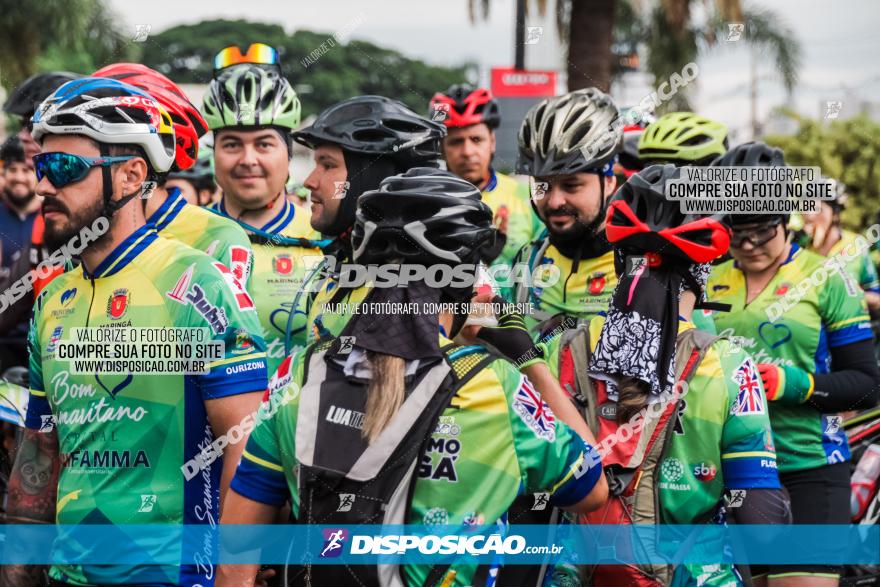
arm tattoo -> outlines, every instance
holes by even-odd
[[[54,523],[58,479],[60,471],[60,462],[57,432],[40,432],[30,429],[25,431],[22,443],[18,451],[8,485],[8,502],[7,513],[8,521],[12,523]],[[34,565],[8,565],[3,567],[0,585],[7,586],[35,587],[41,585],[45,567]]]

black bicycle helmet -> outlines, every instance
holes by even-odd
[[[426,265],[438,264],[453,265],[478,263],[481,249],[494,238],[496,232],[492,225],[492,213],[489,207],[481,201],[480,191],[472,184],[451,173],[433,168],[418,167],[383,180],[377,190],[366,192],[359,199],[352,239],[355,261],[360,264],[402,262]]]
[[[730,149],[723,155],[711,163],[712,166],[752,167],[786,167],[783,150],[758,141],[744,143]],[[734,226],[767,222],[773,220],[781,219],[786,225],[791,214],[729,214],[729,223]]]
[[[630,177],[635,173],[645,168],[645,162],[639,157],[638,144],[641,136],[644,131],[640,129],[624,129],[623,140],[621,150],[618,157],[618,161],[626,176]]]
[[[383,96],[360,96],[343,101],[324,110],[310,126],[292,133],[294,140],[312,150],[322,143],[336,144],[345,150],[368,155],[387,155],[411,165],[436,161],[440,156],[440,141],[447,134],[444,124],[427,120],[409,109],[400,102]]]
[[[724,223],[724,215],[682,214],[680,202],[667,199],[665,194],[667,185],[670,181],[679,178],[679,171],[674,164],[658,165],[650,166],[629,178],[610,201],[606,222],[606,233],[609,241],[617,248],[623,248],[636,253],[656,254],[666,259],[683,261],[688,264],[709,262],[725,253],[729,246],[730,234]]]
[[[12,163],[22,163],[26,162],[26,157],[24,147],[22,141],[16,136],[11,136],[6,139],[0,147],[0,161],[5,165]]]
[[[781,149],[769,146],[762,142],[747,142],[732,148],[719,158],[712,162],[712,166],[743,166],[747,167],[760,166],[785,166],[784,155]]]
[[[213,153],[212,150],[207,150],[205,154],[201,155],[192,166],[184,170],[175,170],[168,174],[168,179],[181,179],[189,181],[198,189],[214,189],[215,185],[214,178]]]
[[[529,110],[520,128],[518,140],[519,148],[516,169],[518,173],[541,177],[589,171],[600,172],[615,157],[621,146],[623,130],[617,107],[608,95],[595,88],[588,88],[544,100]]]
[[[6,113],[23,117],[28,119],[33,115],[40,103],[66,82],[83,77],[82,75],[63,71],[36,74],[27,79],[14,89],[4,104],[3,109]]]

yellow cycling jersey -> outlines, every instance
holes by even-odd
[[[534,220],[535,215],[529,203],[528,186],[520,183],[508,176],[491,170],[490,178],[488,183],[482,192],[482,201],[489,206],[492,211],[495,225],[499,227],[505,218],[507,222],[507,241],[501,253],[493,264],[510,264],[517,253],[522,247],[533,239],[535,227]]]
[[[263,331],[263,337],[266,343],[269,371],[274,370],[285,356],[285,336],[290,313],[294,313],[291,325],[291,339],[294,350],[305,346],[307,334],[306,313],[304,309],[305,296],[301,296],[300,308],[293,309],[294,299],[310,269],[322,260],[322,254],[319,248],[278,244],[257,235],[250,235],[254,254],[254,266],[251,281],[251,290]],[[320,239],[319,234],[310,227],[310,210],[294,205],[285,199],[277,215],[258,229],[265,233],[289,238]],[[215,208],[225,216],[226,211],[222,201]]]

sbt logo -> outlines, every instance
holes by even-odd
[[[486,536],[480,535],[469,536],[459,535],[426,535],[422,536],[412,535],[396,535],[374,536],[357,535],[352,538],[351,554],[404,554],[411,550],[416,550],[421,554],[435,554],[448,555],[452,554],[477,556],[486,554],[515,555],[525,551],[526,543],[524,536],[512,535],[503,538],[499,533]]]
[[[695,478],[705,482],[713,480],[717,473],[717,468],[711,463],[702,462],[693,466],[693,473]]]

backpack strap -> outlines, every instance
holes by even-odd
[[[532,248],[532,253],[529,257],[528,261],[529,275],[533,275],[540,262],[550,245],[549,237],[545,237],[542,241],[536,240],[531,244],[539,246]],[[529,294],[532,289],[517,281],[514,291],[514,301],[519,304],[526,304],[529,300]],[[533,316],[540,321],[545,321],[554,317],[550,312],[534,309]]]
[[[571,361],[571,369],[573,378],[571,382],[566,381],[564,385],[580,407],[583,415],[592,430],[598,430],[598,423],[596,395],[591,379],[588,374],[591,349],[588,323],[581,323],[575,328],[564,331],[561,335],[559,354],[558,374],[563,375],[564,361]]]

